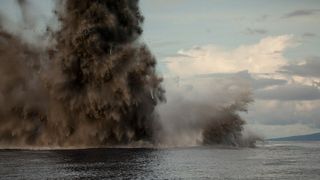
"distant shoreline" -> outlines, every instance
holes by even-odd
[[[320,133],[315,133],[313,134],[304,135],[294,136],[286,137],[276,138],[266,139],[269,141],[320,141]]]

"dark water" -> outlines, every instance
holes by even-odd
[[[66,179],[85,178],[98,179],[102,178],[123,179],[311,179],[320,180],[320,142],[306,143],[272,142],[258,147],[254,149],[246,148],[239,149],[210,147],[183,148],[169,149],[102,149],[80,150],[38,151],[14,150],[0,150],[0,175],[1,179]]]

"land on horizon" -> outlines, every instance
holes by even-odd
[[[272,141],[320,141],[320,133],[315,133],[311,134],[303,135],[293,136],[285,137],[277,138],[272,138],[267,140]]]

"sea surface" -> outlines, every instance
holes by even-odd
[[[146,149],[140,148],[100,149],[74,150],[44,150],[40,151],[22,150],[0,150],[0,179],[247,179],[296,179],[307,180],[309,179],[320,180],[320,142],[269,142],[260,145],[256,148],[203,147],[181,148]]]

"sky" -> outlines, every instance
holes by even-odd
[[[233,75],[248,80],[253,90],[254,101],[249,107],[249,111],[242,114],[251,129],[262,134],[268,138],[320,132],[320,44],[320,1],[316,0],[303,1],[299,0],[242,0],[238,1],[222,0],[142,0],[140,3],[145,19],[143,38],[157,57],[159,63],[158,70],[166,78],[178,77],[185,80],[190,79],[196,81],[203,80],[203,77],[210,78]]]
[[[320,132],[320,68],[320,0],[267,0],[241,0],[237,1],[223,0],[140,0],[141,11],[145,17],[144,28],[144,33],[141,40],[147,44],[158,60],[158,71],[164,78],[166,82],[178,78],[180,82],[186,85],[201,81],[205,84],[210,83],[210,79],[235,77],[245,80],[249,83],[255,101],[249,105],[248,112],[240,114],[248,121],[247,126],[254,131],[259,132],[267,138],[313,133]],[[53,3],[49,0],[45,1],[31,0],[37,7],[34,13],[39,18],[37,22],[51,21]],[[12,26],[19,21],[19,15],[12,0],[1,0],[0,13],[5,14]],[[36,32],[44,31],[45,27],[39,23],[35,30],[25,33],[27,37],[31,37]],[[12,31],[19,31],[19,28],[13,28]]]

